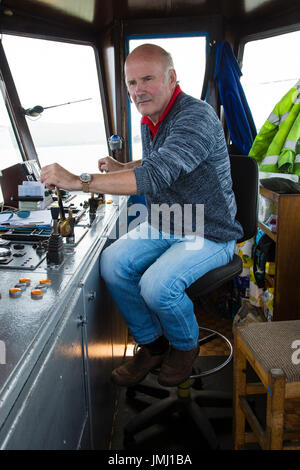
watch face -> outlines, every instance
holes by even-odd
[[[82,173],[80,176],[80,180],[84,182],[88,182],[91,181],[91,175],[87,173]]]

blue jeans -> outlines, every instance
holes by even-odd
[[[194,313],[193,304],[185,291],[193,282],[212,269],[226,264],[232,259],[235,247],[235,241],[218,243],[196,236],[186,236],[178,238],[159,232],[151,227],[151,237],[149,237],[149,224],[145,222],[138,227],[108,246],[102,253],[100,261],[101,274],[113,299],[119,308],[135,341],[140,344],[146,344],[152,342],[164,333],[174,348],[181,350],[190,350],[197,345],[199,328]]]

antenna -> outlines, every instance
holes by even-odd
[[[77,100],[60,104],[50,106],[46,107],[43,107],[39,105],[34,106],[33,108],[23,109],[24,114],[28,116],[35,117],[39,116],[45,109],[49,109],[51,108],[63,106],[75,103],[91,100],[93,98],[89,98],[85,99]]]

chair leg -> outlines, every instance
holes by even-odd
[[[204,438],[209,446],[211,450],[215,450],[219,448],[219,443],[213,428],[208,418],[199,406],[192,400],[188,400],[185,406],[189,414],[193,420]]]
[[[129,399],[134,397],[136,392],[139,392],[152,397],[156,398],[160,398],[162,399],[167,397],[170,396],[170,392],[161,386],[149,383],[143,383],[143,382],[138,384],[131,387],[128,387],[126,391],[126,395]]]
[[[239,398],[241,396],[246,396],[246,359],[239,347],[238,342],[239,338],[237,333],[235,336],[234,359],[234,380],[233,387],[234,391],[233,398],[233,437],[234,449],[237,450],[245,447],[245,417],[244,413],[241,408]]]
[[[266,440],[265,445],[267,450],[281,450],[283,445],[283,434],[284,414],[285,392],[285,388],[286,378],[284,372],[280,369],[271,369],[269,376],[269,382],[270,386],[268,394],[267,403],[266,430]]]
[[[141,412],[125,425],[124,430],[124,445],[131,444],[134,442],[134,435],[140,431],[144,429],[150,424],[155,421],[156,417],[173,407],[178,400],[177,394],[172,394],[171,396],[160,401],[154,404],[149,406]]]

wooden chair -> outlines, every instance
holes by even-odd
[[[263,450],[300,449],[300,415],[296,416],[298,423],[293,423],[293,429],[288,429],[287,410],[293,405],[297,414],[296,406],[299,405],[300,393],[300,320],[262,323],[254,323],[244,327],[237,328],[235,336],[234,359],[234,425],[234,450],[245,448],[245,444],[257,442]],[[262,393],[266,394],[265,429],[261,424],[249,403],[249,398]],[[247,367],[248,363],[261,381],[258,383],[247,383]],[[246,420],[253,432],[246,432]]]

